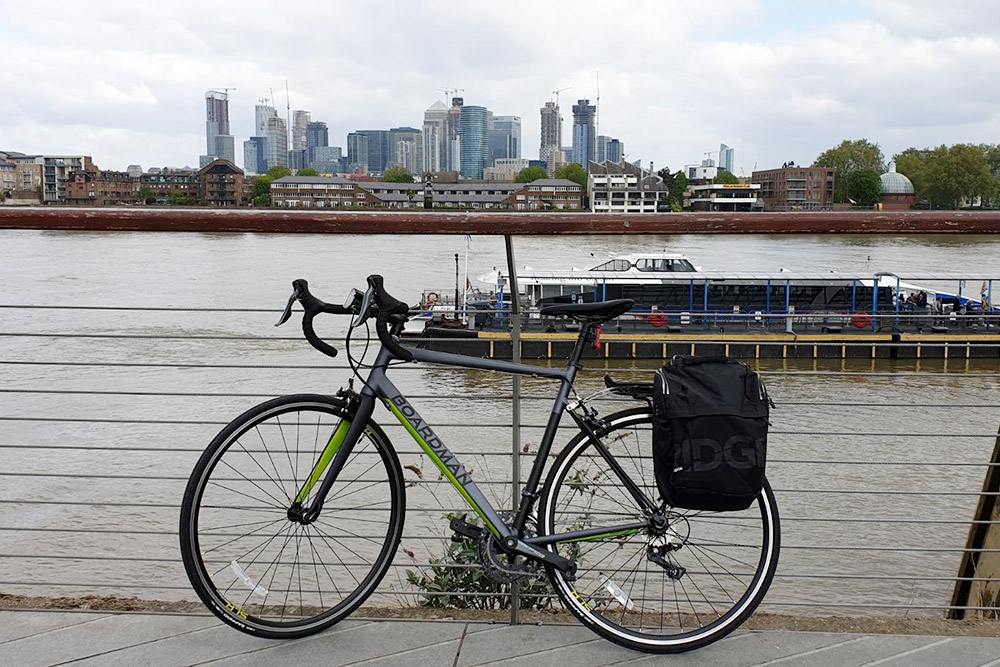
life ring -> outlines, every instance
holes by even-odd
[[[850,320],[850,324],[856,328],[860,329],[864,329],[870,327],[873,321],[871,317],[866,315],[854,315]]]
[[[438,303],[439,299],[439,293],[432,291],[426,294],[425,300],[425,304],[426,308],[430,308],[434,306]]]
[[[668,316],[660,314],[654,314],[647,316],[647,322],[652,326],[656,328],[661,328],[668,323]]]

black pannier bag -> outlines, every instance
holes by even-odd
[[[655,477],[661,496],[672,507],[697,510],[734,511],[748,508],[755,500],[763,485],[770,400],[760,376],[746,365],[726,357],[703,357],[678,355],[656,373],[654,380],[653,455]]]

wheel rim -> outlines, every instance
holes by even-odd
[[[278,406],[250,420],[225,438],[199,476],[189,528],[196,573],[217,612],[235,622],[272,630],[291,629],[299,630],[326,624],[353,611],[376,587],[392,559],[401,528],[401,478],[387,442],[370,427],[360,439],[326,498],[322,512],[315,521],[305,526],[288,518],[288,510],[344,415],[334,406],[318,403]],[[321,475],[303,504],[307,506],[324,481]]]
[[[553,570],[553,579],[564,602],[584,621],[613,637],[663,648],[692,646],[717,639],[739,625],[755,608],[765,592],[777,561],[777,516],[771,495],[763,491],[754,505],[744,512],[698,512],[665,507],[671,520],[671,534],[656,535],[647,530],[603,540],[557,545],[558,553],[578,560],[577,581],[567,582],[560,572]],[[569,455],[558,460],[546,498],[545,529],[546,534],[643,520],[635,502],[607,471],[607,465],[586,439],[571,444]],[[637,413],[612,420],[601,438],[625,470],[653,498],[658,498],[652,464],[651,421],[649,414]],[[665,541],[683,546],[664,555],[667,562],[687,569],[679,579],[670,578],[662,567],[648,559],[649,544],[662,547]]]

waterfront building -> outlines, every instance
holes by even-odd
[[[42,162],[42,202],[49,204],[66,202],[66,188],[71,173],[79,170],[94,171],[90,156],[79,156],[59,155],[49,156],[41,156]]]
[[[311,112],[304,110],[293,110],[291,119],[292,127],[292,137],[290,150],[296,151],[300,150],[304,151],[307,150],[307,140],[308,127],[311,121]]]
[[[95,166],[90,170],[76,170],[71,173],[66,184],[66,204],[74,206],[89,206],[102,207],[136,203],[138,199],[139,179],[131,176],[128,172],[101,170]]]
[[[151,168],[140,177],[140,187],[145,186],[150,188],[157,203],[166,203],[172,195],[199,199],[199,182],[197,172],[191,169]]]
[[[741,211],[746,212],[763,210],[764,203],[760,196],[762,184],[756,183],[720,184],[705,183],[705,184],[690,186],[685,194],[684,209],[694,211]]]
[[[460,123],[460,173],[463,179],[483,179],[483,171],[486,167],[489,154],[487,108],[480,106],[471,105],[462,107]]]
[[[40,194],[42,190],[44,156],[38,155],[28,155],[15,151],[0,151],[0,158],[13,166],[15,171],[15,178],[14,187],[9,189],[11,199],[24,204],[37,203],[41,202]]]
[[[198,191],[198,199],[205,205],[221,207],[234,207],[242,205],[247,195],[244,172],[231,162],[223,159],[217,159],[197,171]]]
[[[585,168],[595,159],[596,136],[595,132],[596,106],[589,103],[589,99],[580,99],[573,107],[573,125],[571,161],[581,165]]]
[[[699,165],[691,164],[685,166],[686,176],[690,184],[703,184],[708,183],[718,176],[718,167],[713,159],[704,159]]]
[[[228,106],[228,93],[224,91],[210,90],[205,92],[206,108],[206,152],[205,156],[218,157],[232,161],[234,157],[234,140],[231,134],[230,129]]]
[[[719,150],[719,159],[718,163],[719,169],[734,173],[735,165],[735,153],[734,149],[722,143]]]
[[[832,168],[796,166],[794,162],[787,162],[777,169],[754,171],[750,182],[761,184],[761,197],[767,210],[816,210],[831,209],[833,205],[836,170]]]
[[[2,194],[2,198],[10,197],[16,188],[17,174],[16,166],[12,163],[0,158],[0,194]]]
[[[367,174],[369,170],[368,164],[369,146],[368,136],[362,133],[356,132],[347,135],[348,165],[348,170],[353,173]]]
[[[267,169],[277,166],[288,166],[288,137],[286,121],[276,114],[276,113],[267,119],[266,126]]]
[[[314,121],[308,123],[306,130],[306,138],[307,164],[310,164],[317,159],[315,151],[317,148],[329,146],[329,136],[327,124],[321,121]]]
[[[267,142],[266,137],[260,136],[255,136],[244,142],[244,170],[246,174],[265,174],[267,170]]]
[[[588,166],[588,183],[587,192],[591,211],[601,213],[655,213],[658,209],[658,202],[661,194],[666,195],[669,191],[658,176],[639,167],[624,161],[616,162],[606,161],[602,163],[590,162]]]
[[[272,204],[280,208],[335,208],[354,207],[377,208],[423,208],[426,183],[391,183],[376,181],[363,181],[333,177],[308,177],[290,176],[273,181],[271,186]],[[579,210],[582,206],[582,189],[580,185],[565,179],[542,179],[528,184],[502,183],[432,183],[430,187],[432,206],[436,208],[457,208],[494,209],[530,211],[537,210]]]
[[[448,110],[447,119],[447,166],[445,171],[450,171],[461,172],[461,157],[462,153],[461,144],[461,127],[462,109],[464,105],[464,98],[458,97],[453,97],[451,106]]]
[[[419,176],[423,167],[423,150],[422,131],[416,128],[408,127],[399,127],[390,129],[391,154],[388,166],[398,166],[404,168],[410,173]]]
[[[489,153],[488,166],[493,166],[498,159],[521,158],[521,118],[517,116],[495,116],[491,115],[489,134]]]
[[[539,155],[539,160],[547,162],[549,174],[552,175],[562,162],[559,155],[561,150],[562,138],[561,130],[562,122],[559,106],[554,102],[548,102],[540,109],[541,119],[541,137]]]
[[[492,167],[485,168],[483,178],[488,181],[514,181],[520,171],[530,166],[530,162],[527,158],[501,158],[497,159]]]
[[[897,172],[895,162],[890,162],[888,172],[881,175],[881,195],[878,208],[882,210],[911,210],[915,199],[915,193],[913,184],[905,175]]]
[[[126,171],[130,177],[138,179],[144,173],[141,165],[135,164],[127,166]]]
[[[422,129],[422,161],[421,170],[425,173],[434,173],[447,170],[447,145],[448,109],[441,101],[437,101],[425,111]]]

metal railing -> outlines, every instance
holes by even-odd
[[[5,563],[0,592],[29,597],[129,596],[162,603],[194,600],[178,558],[176,518],[184,483],[198,455],[216,432],[239,412],[268,396],[304,391],[330,393],[350,376],[346,363],[325,364],[298,336],[265,337],[198,333],[204,318],[237,311],[268,325],[277,311],[265,308],[229,309],[100,307],[103,312],[128,313],[139,330],[141,317],[168,313],[182,333],[148,334],[91,327],[97,308],[72,307],[80,317],[60,331],[40,332],[30,326],[48,306],[18,306],[28,317],[8,319],[0,336],[5,379],[0,417],[0,490],[0,562]],[[1000,549],[968,543],[969,527],[1000,523],[976,516],[976,502],[998,493],[981,491],[985,470],[1000,465],[991,455],[1000,418],[1000,370],[996,360],[959,364],[889,365],[761,360],[760,368],[776,401],[768,464],[782,514],[783,540],[780,570],[761,610],[797,614],[908,614],[962,612],[997,614],[996,603],[981,600],[953,601],[955,585],[964,582],[994,584],[1000,577],[958,575],[963,555],[1000,558]],[[475,476],[492,503],[509,509],[512,488],[521,481],[506,434],[516,420],[521,425],[520,464],[530,466],[553,393],[534,381],[524,383],[519,419],[509,414],[512,385],[504,377],[400,367],[397,380]],[[516,608],[548,597],[544,592],[519,593],[515,602],[498,602],[507,594],[421,590],[406,573],[428,574],[436,567],[466,569],[476,564],[440,562],[451,542],[444,513],[468,510],[443,480],[408,478],[408,517],[401,548],[372,604],[389,607],[428,604],[433,598],[482,599]],[[593,361],[580,376],[580,394],[599,390],[604,372],[644,378],[658,361]],[[380,418],[407,466],[428,464],[399,425]],[[630,405],[604,395],[593,403],[604,414]],[[488,416],[474,419],[455,407],[465,400]],[[557,437],[557,447],[569,439],[569,430]],[[477,448],[458,443],[491,442]],[[426,389],[444,384],[459,390]]]

